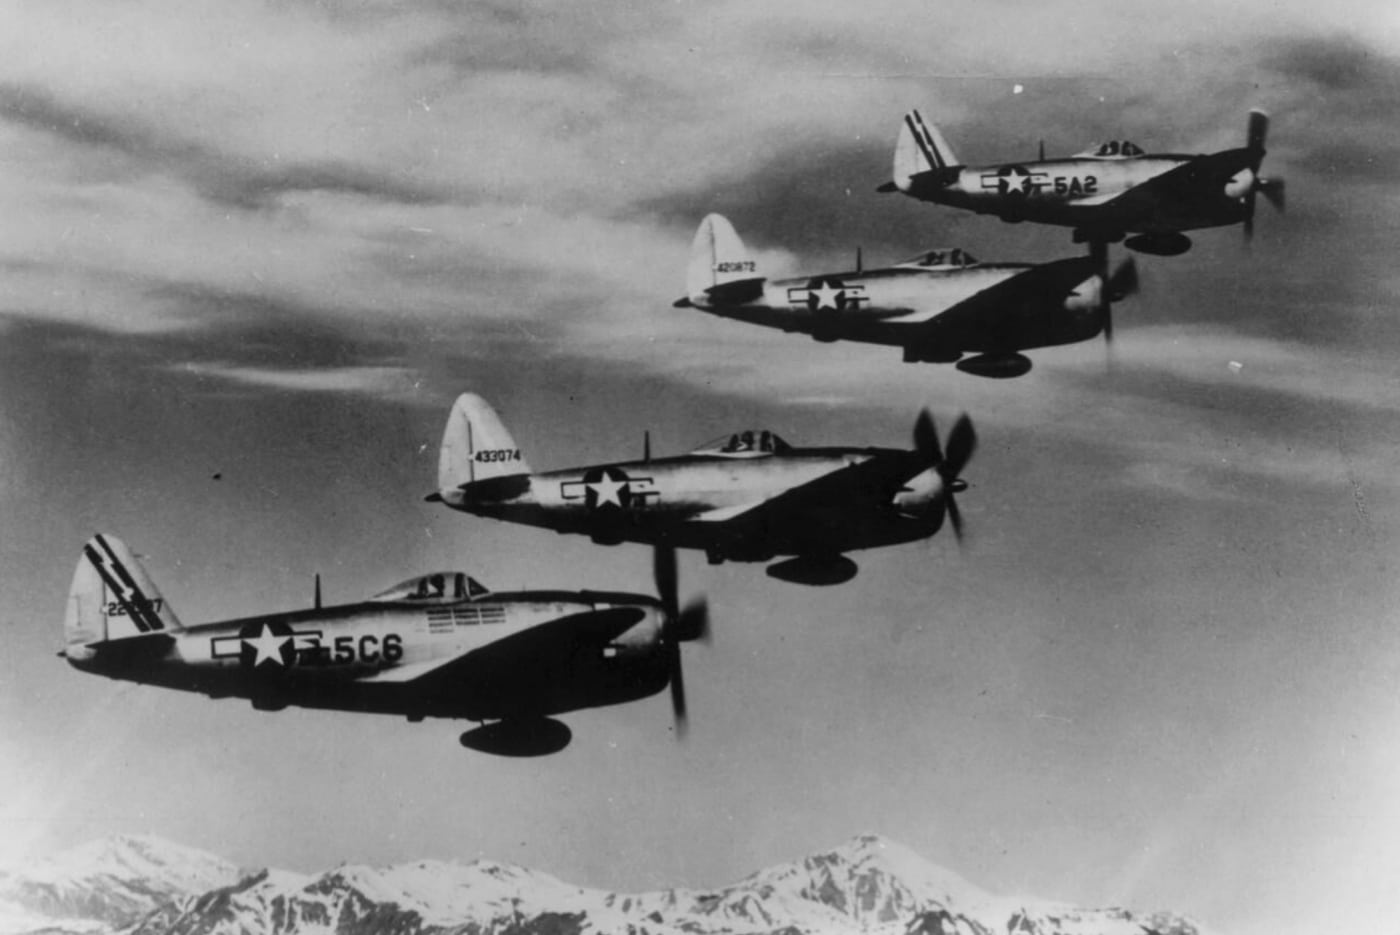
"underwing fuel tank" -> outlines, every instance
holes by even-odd
[[[962,360],[955,365],[958,370],[982,377],[997,379],[1006,379],[1022,376],[1032,368],[1032,361],[1027,357],[1020,354],[994,355],[984,354]]]

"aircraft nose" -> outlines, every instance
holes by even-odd
[[[658,604],[636,604],[628,606],[638,614],[636,622],[612,640],[614,646],[636,651],[644,650],[657,644],[668,623],[668,613]]]
[[[1247,168],[1237,173],[1226,183],[1225,194],[1232,198],[1242,198],[1247,196],[1255,184],[1255,175],[1253,171]]]

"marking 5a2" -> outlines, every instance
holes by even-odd
[[[993,191],[1006,195],[1037,196],[1047,194],[1082,196],[1097,194],[1099,182],[1097,175],[1052,175],[1042,172],[1031,172],[1019,166],[1001,168],[994,172],[983,173],[979,178],[982,190]]]

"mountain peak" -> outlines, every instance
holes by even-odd
[[[61,883],[101,876],[154,878],[175,884],[182,888],[203,888],[209,881],[222,881],[238,875],[236,866],[211,853],[183,845],[150,834],[119,834],[85,843],[49,858],[34,862],[22,870],[11,873],[37,882]]]
[[[128,924],[167,902],[231,884],[241,876],[236,866],[208,852],[180,845],[153,835],[119,834],[83,844],[0,875],[0,902],[47,917],[66,919],[95,919],[119,925]]]
[[[879,834],[867,833],[855,836],[830,851],[820,852],[791,863],[772,867],[752,875],[743,883],[797,891],[803,899],[814,900],[856,919],[872,918],[885,922],[926,908],[955,906],[964,911],[987,905],[992,897],[954,872],[928,861],[904,845]]]

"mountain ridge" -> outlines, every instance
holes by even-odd
[[[866,834],[825,851],[756,871],[733,884],[711,889],[671,888],[629,894],[573,885],[541,871],[491,860],[456,861],[422,860],[377,867],[351,863],[310,875],[269,868],[250,872],[212,854],[152,837],[126,835],[87,844],[22,870],[0,873],[0,935],[233,935],[261,931],[277,935],[360,935],[376,931],[401,935],[803,935],[1073,935],[1207,935],[1193,921],[1172,912],[1137,913],[1124,908],[1081,908],[1058,902],[995,896],[889,838]]]

